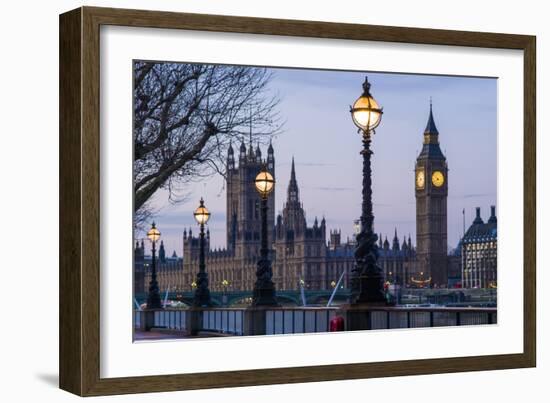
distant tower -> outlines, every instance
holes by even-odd
[[[326,238],[326,222],[324,218],[319,222],[316,216],[311,227],[307,227],[306,215],[299,196],[299,191],[294,160],[292,159],[290,178],[287,189],[287,196],[282,213],[278,215],[275,231],[276,239],[275,243],[277,260],[275,275],[282,280],[287,289],[297,287],[299,278],[305,281],[306,287],[325,289],[330,286],[329,282],[334,279],[327,278],[326,264],[323,260],[326,256],[327,251]],[[330,233],[331,247],[340,244],[340,232],[335,231]]]
[[[297,237],[303,234],[306,228],[306,222],[305,215],[299,196],[299,190],[296,177],[294,158],[292,158],[291,175],[287,190],[287,200],[283,210],[283,220],[287,229],[292,230],[295,237]]]
[[[424,134],[423,148],[416,161],[415,174],[416,215],[417,235],[417,247],[418,271],[424,272],[424,276],[432,278],[432,284],[447,286],[447,207],[448,185],[448,169],[446,159],[440,148],[437,129],[434,120],[431,101],[430,102],[430,111],[427,125]]]
[[[268,150],[268,156],[266,160],[262,160],[262,155],[259,145],[254,149],[251,140],[248,151],[243,141],[240,146],[238,167],[234,161],[232,146],[228,149],[227,162],[227,174],[226,207],[227,249],[236,253],[236,257],[253,258],[259,256],[261,223],[260,210],[260,194],[255,190],[254,179],[264,165],[267,166],[268,171],[275,177],[273,150],[271,144]],[[275,190],[268,197],[268,225],[269,245],[272,241],[275,213]]]
[[[158,254],[159,260],[161,263],[165,263],[166,261],[166,254],[164,246],[162,239],[161,241]]]

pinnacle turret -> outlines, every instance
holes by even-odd
[[[392,245],[392,249],[398,251],[400,249],[398,236],[397,235],[397,230],[395,227],[394,239],[393,237]]]
[[[287,202],[299,202],[299,191],[297,182],[296,177],[295,166],[294,157],[292,157],[291,174],[291,175],[288,187]]]
[[[425,130],[425,134],[433,134],[438,135],[439,133],[435,124],[433,113],[432,102],[430,98],[430,111],[428,121]]]
[[[260,162],[262,157],[262,154],[260,148],[259,142],[258,141],[257,146],[255,151],[256,157],[257,162]]]

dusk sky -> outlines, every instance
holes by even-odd
[[[447,159],[449,169],[448,226],[448,242],[450,247],[456,247],[463,230],[462,209],[466,209],[466,229],[474,219],[476,205],[481,207],[483,220],[488,219],[490,206],[497,203],[497,79],[481,78],[285,69],[272,69],[274,73],[271,88],[282,99],[278,109],[285,123],[283,132],[273,140],[276,165],[276,213],[282,210],[290,175],[291,158],[295,158],[297,179],[308,225],[312,225],[315,217],[325,217],[328,229],[341,229],[343,241],[354,234],[353,221],[360,216],[362,175],[361,138],[350,117],[349,107],[361,94],[365,73],[370,78],[372,95],[384,109],[384,115],[373,139],[373,196],[376,232],[391,240],[396,227],[401,242],[409,234],[416,245],[414,175],[415,160],[422,147],[423,132],[427,122],[431,97],[441,148]],[[187,186],[187,202],[178,204],[169,204],[166,191],[157,192],[152,203],[159,213],[155,218],[168,254],[182,255],[182,231],[192,226],[194,234],[198,232],[192,213],[202,195],[212,214],[209,224],[212,247],[225,247],[225,190],[222,177],[214,176],[202,183]],[[266,155],[266,145],[261,151]]]

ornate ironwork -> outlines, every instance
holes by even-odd
[[[159,287],[157,279],[156,264],[156,242],[152,241],[152,257],[151,276],[151,280],[149,286],[147,301],[147,309],[161,309],[161,303]]]
[[[254,286],[252,302],[252,306],[278,306],[276,295],[275,286],[272,280],[272,270],[271,261],[269,257],[267,222],[267,195],[263,195],[261,199],[261,243],[260,258],[257,265],[256,276],[256,281]]]
[[[363,157],[362,210],[362,214],[360,220],[361,228],[356,238],[357,242],[355,252],[355,265],[352,270],[351,293],[352,304],[362,304],[367,303],[372,304],[385,303],[386,300],[384,295],[382,269],[377,265],[378,255],[378,248],[377,244],[378,236],[374,233],[373,228],[372,184],[371,158],[372,152],[370,148],[371,142],[370,132],[366,131],[363,134],[363,149],[361,153]]]
[[[193,307],[208,307],[212,306],[210,294],[209,287],[208,275],[206,271],[205,256],[205,242],[204,223],[200,223],[200,231],[199,240],[200,244],[199,255],[199,271],[196,278],[196,286],[193,303]]]

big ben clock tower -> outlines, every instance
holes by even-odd
[[[418,267],[416,277],[423,281],[431,279],[431,285],[447,286],[447,219],[448,171],[446,159],[441,150],[438,138],[439,134],[434,121],[431,102],[428,122],[424,132],[423,147],[416,161],[415,172],[416,220],[417,244],[417,255]]]

